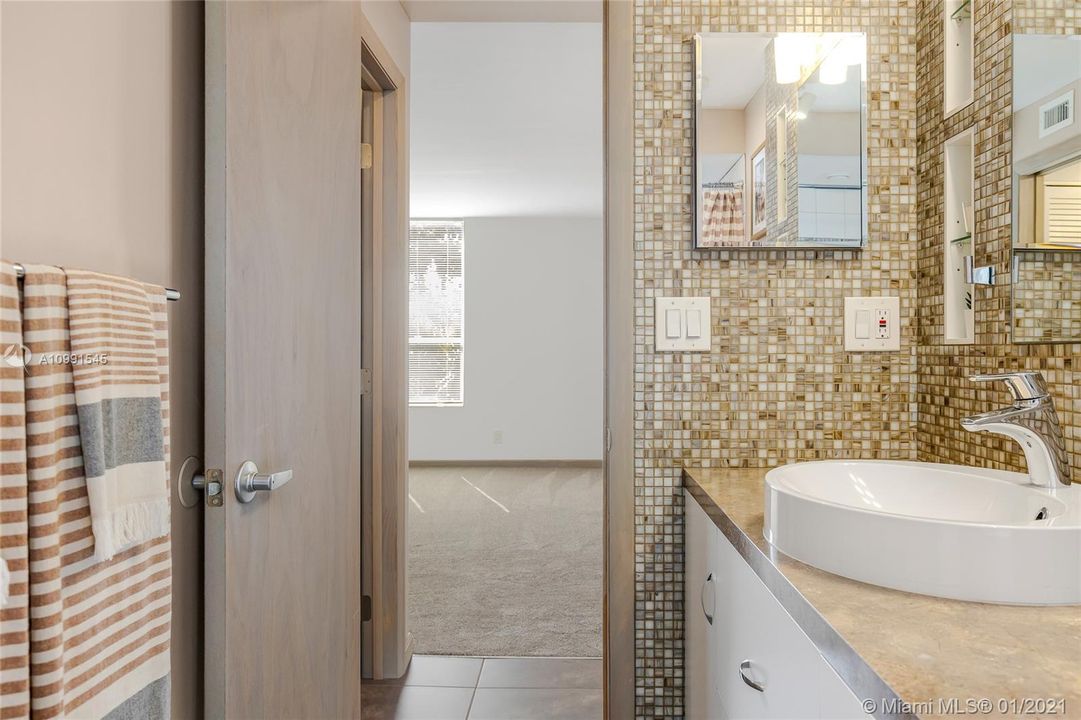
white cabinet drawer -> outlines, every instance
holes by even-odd
[[[821,655],[816,647],[689,493],[685,495],[686,520],[685,554],[685,707],[689,720],[747,720],[765,718],[789,720],[866,718],[859,701]],[[703,595],[703,581],[712,575],[713,581]],[[755,689],[742,679],[744,674],[762,690]],[[705,618],[707,611],[713,615],[712,626]],[[741,664],[750,664],[741,675]]]
[[[819,717],[825,720],[866,720],[870,717],[863,709],[863,703],[844,682],[827,662],[822,661],[818,678],[819,698]]]
[[[818,717],[819,703],[817,688],[818,664],[824,662],[816,649],[749,566],[718,530],[716,542],[718,559],[718,611],[725,614],[714,619],[719,647],[717,658],[717,680],[722,702],[733,719],[762,718],[794,719]],[[760,692],[744,681],[743,674],[763,687]],[[747,670],[740,667],[745,663],[749,663]]]
[[[684,707],[687,720],[714,720],[710,713],[716,694],[712,680],[712,668],[711,655],[714,651],[712,628],[707,619],[707,611],[711,616],[715,610],[711,607],[703,607],[703,603],[708,603],[706,581],[710,574],[710,556],[715,539],[709,531],[715,528],[706,513],[691,499],[685,507],[684,576],[685,581],[684,664]]]

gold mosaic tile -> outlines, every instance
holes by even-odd
[[[1063,426],[1072,466],[1081,468],[1081,387],[1074,369],[1081,363],[1081,344],[1012,345],[1010,341],[1011,287],[1005,282],[992,288],[975,288],[975,344],[962,346],[943,343],[942,252],[941,245],[943,172],[941,142],[968,127],[976,128],[975,252],[977,265],[992,264],[1008,282],[1011,237],[1011,202],[1012,32],[1074,34],[1081,32],[1081,1],[1067,0],[973,0],[976,55],[976,102],[959,112],[943,119],[942,40],[942,9],[937,0],[922,0],[919,5],[918,60],[919,171],[918,194],[919,229],[918,416],[917,445],[921,460],[966,463],[1017,470],[1025,469],[1023,457],[1012,442],[994,435],[965,433],[958,423],[962,417],[1006,404],[1008,400],[1000,388],[973,385],[966,377],[976,373],[1029,369],[1040,370],[1049,381]],[[1053,293],[1043,293],[1052,302],[1043,314],[1055,316]],[[1031,333],[1032,316],[1017,319]],[[1022,293],[1042,292],[1038,287],[1020,287]]]
[[[684,465],[763,467],[789,461],[839,457],[911,458],[915,456],[916,379],[916,0],[815,2],[788,0],[635,0],[635,293],[636,700],[638,718],[682,717],[683,526],[679,468]],[[865,32],[868,36],[869,240],[864,251],[787,250],[692,250],[692,51],[687,41],[697,32]],[[713,347],[709,354],[654,352],[653,301],[657,295],[700,295],[713,298]],[[899,353],[851,354],[843,350],[843,297],[862,294],[900,296],[902,347]]]
[[[1016,254],[1014,265],[1018,271],[1012,293],[1012,331],[1014,341],[1031,342],[1059,342],[1081,338],[1081,282],[1081,251],[1060,251],[1027,250]]]

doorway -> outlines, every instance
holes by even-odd
[[[405,678],[366,685],[364,707],[380,702],[438,706],[442,717],[504,717],[512,706],[517,717],[535,707],[538,716],[601,718],[603,705],[604,400],[603,35],[599,16],[595,22],[413,22],[410,76],[409,427],[407,625],[415,656]]]

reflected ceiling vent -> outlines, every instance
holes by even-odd
[[[1074,91],[1072,90],[1039,107],[1039,137],[1041,138],[1058,131],[1073,124],[1075,111],[1074,104]]]

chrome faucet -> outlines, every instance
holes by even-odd
[[[1001,381],[1005,383],[1013,399],[1013,404],[1008,407],[961,419],[962,428],[972,432],[988,432],[1008,436],[1020,444],[1025,456],[1029,474],[1033,483],[1051,489],[1071,484],[1069,463],[1057,414],[1043,376],[1038,372],[1008,373],[972,376],[970,380],[977,382]]]

